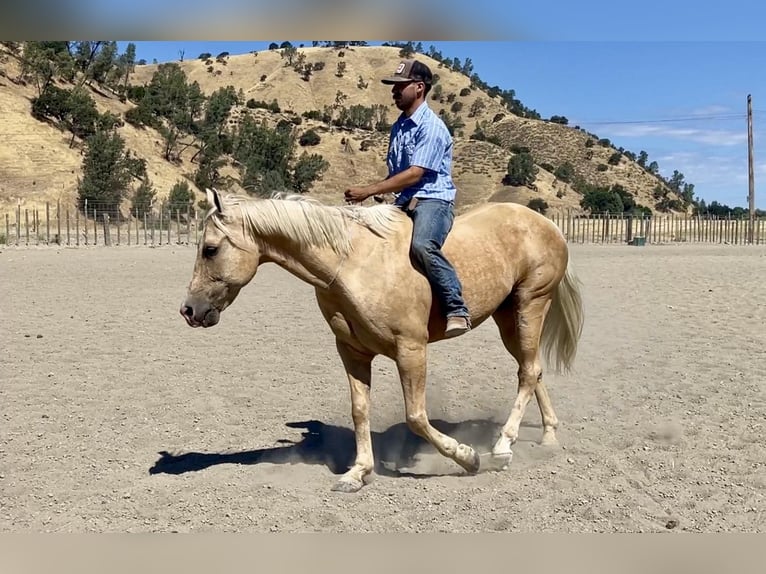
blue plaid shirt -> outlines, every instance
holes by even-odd
[[[456,190],[451,174],[451,168],[453,144],[452,138],[444,123],[424,101],[409,118],[402,113],[392,127],[387,158],[389,177],[405,170],[414,164],[426,170],[420,181],[398,193],[395,202],[398,206],[405,205],[412,197],[425,198],[437,198],[447,201],[454,202]]]

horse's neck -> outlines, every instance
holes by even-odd
[[[279,238],[263,242],[261,261],[275,263],[295,276],[315,287],[326,288],[334,282],[342,264],[343,257],[330,249],[313,246],[299,246],[290,240]]]

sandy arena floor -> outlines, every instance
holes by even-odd
[[[766,531],[766,247],[699,246],[571,246],[571,252],[584,287],[586,325],[573,375],[546,378],[558,417],[560,448],[541,448],[538,406],[530,403],[509,470],[465,476],[458,466],[427,448],[404,426],[401,392],[391,361],[377,358],[373,388],[373,431],[379,466],[375,480],[356,495],[329,492],[354,455],[348,388],[330,333],[318,310],[310,287],[275,266],[264,266],[213,330],[189,329],[177,312],[191,274],[194,252],[190,247],[7,248],[0,253],[0,331],[3,353],[0,375],[0,532],[338,531],[349,532],[474,531],[649,532],[653,531]],[[430,347],[429,414],[437,426],[487,452],[516,395],[516,368],[490,321],[468,335]]]

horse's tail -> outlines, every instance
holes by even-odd
[[[557,373],[570,371],[575,358],[579,341],[583,327],[584,317],[580,287],[580,282],[574,273],[570,260],[563,276],[556,288],[549,311],[543,325],[542,334],[542,350],[548,367]]]

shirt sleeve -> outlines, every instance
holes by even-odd
[[[421,126],[415,139],[415,145],[410,164],[418,166],[428,170],[436,172],[440,170],[444,154],[449,142],[445,136],[446,131],[439,130],[437,125],[429,122]]]

